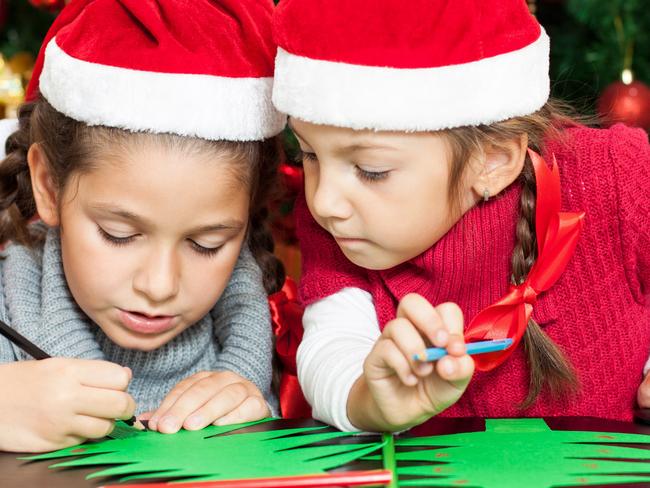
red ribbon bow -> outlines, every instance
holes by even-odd
[[[291,278],[287,277],[282,289],[269,297],[269,303],[273,326],[273,331],[276,338],[276,351],[282,365],[282,370],[280,386],[280,404],[282,416],[286,418],[311,418],[311,408],[305,399],[299,384],[297,376],[296,355],[298,347],[302,339],[303,333],[302,319],[303,309],[299,303],[296,284]]]
[[[533,307],[540,293],[549,289],[557,280],[566,267],[575,250],[583,224],[584,212],[560,212],[561,197],[559,172],[555,156],[551,169],[540,155],[529,149],[528,152],[533,163],[536,179],[537,192],[536,207],[536,229],[538,256],[525,281],[519,285],[511,285],[508,294],[497,302],[478,313],[465,330],[465,340],[469,342],[509,338],[513,338],[513,344],[507,350],[474,356],[477,371],[488,371],[503,363],[516,348],[522,338],[533,311]]]

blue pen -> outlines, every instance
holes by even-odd
[[[467,354],[472,355],[505,350],[512,345],[513,340],[509,338],[508,339],[481,341],[466,344],[466,350]],[[420,354],[415,354],[413,357],[414,360],[423,361],[435,361],[448,354],[447,350],[444,348],[435,347],[426,349],[424,357]]]

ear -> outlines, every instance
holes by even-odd
[[[515,181],[522,171],[527,151],[528,139],[527,134],[523,134],[518,138],[510,140],[496,148],[497,147],[486,148],[483,155],[479,159],[479,171],[471,186],[473,191],[478,199],[482,199],[486,196],[491,197],[496,195]]]
[[[56,188],[53,182],[45,154],[39,144],[35,143],[30,146],[27,156],[27,160],[29,167],[33,192],[38,214],[41,220],[46,224],[51,227],[59,225],[59,220]]]

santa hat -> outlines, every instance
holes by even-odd
[[[39,91],[55,109],[74,119],[88,124],[159,133],[170,133],[213,140],[259,140],[278,134],[284,128],[285,118],[271,104],[273,61],[276,51],[271,34],[271,18],[274,6],[271,0],[118,0],[75,0],[58,15],[44,42],[28,92],[28,99],[35,99]]]
[[[359,129],[422,131],[490,123],[532,113],[544,105],[549,96],[549,39],[537,21],[530,13],[524,0],[330,0],[282,0],[276,10],[274,21],[274,35],[278,46],[273,94],[273,101],[279,110],[309,122]]]

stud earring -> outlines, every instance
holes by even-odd
[[[489,200],[490,196],[489,190],[486,188],[485,187],[483,194],[483,201],[486,202]]]

